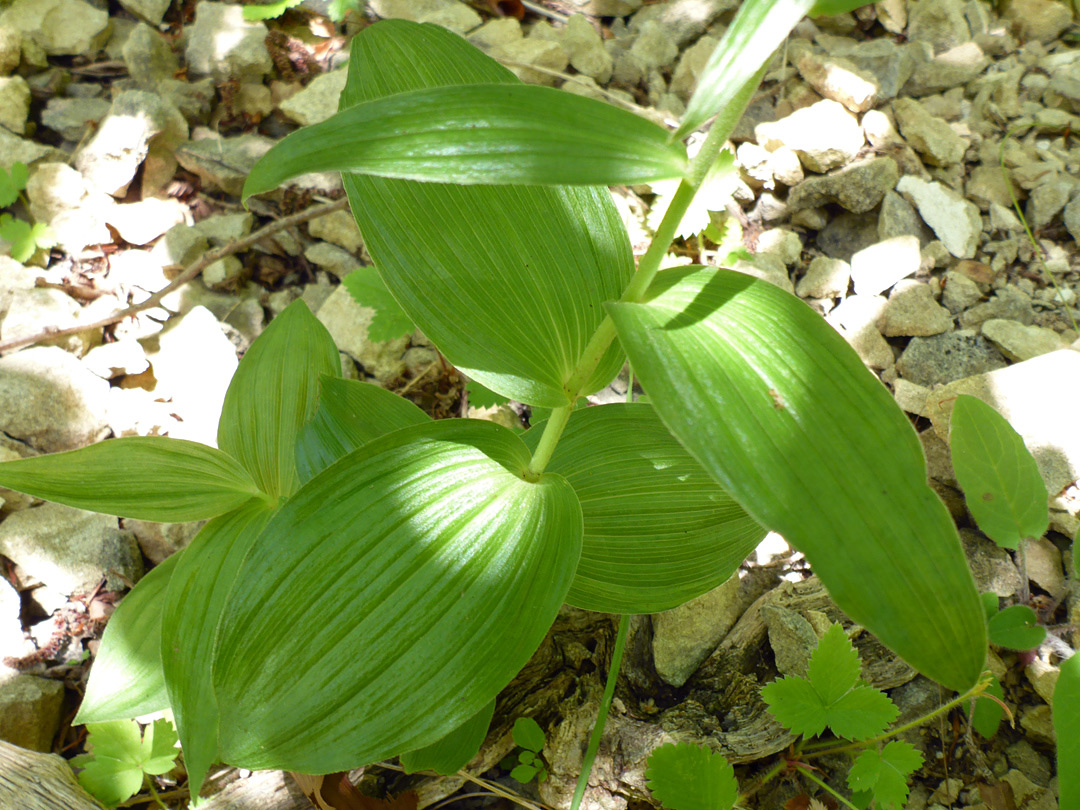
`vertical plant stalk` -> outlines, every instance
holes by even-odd
[[[731,105],[719,113],[700,149],[691,162],[661,222],[647,251],[640,261],[636,272],[619,300],[623,302],[639,301],[657,274],[685,214],[728,138],[741,118],[766,72],[767,63],[748,81],[735,97]],[[616,336],[614,325],[610,317],[606,316],[586,346],[574,370],[564,386],[573,404]],[[559,424],[553,412],[530,464],[526,475],[540,476],[546,466],[566,424],[565,419]]]
[[[571,804],[571,810],[579,810],[599,747],[613,697],[628,634],[629,614],[621,614],[604,691],[597,719],[582,764],[582,768]]]
[[[852,810],[858,810],[858,808],[843,796],[833,789],[822,780],[815,776],[803,767],[798,769],[799,774],[815,784],[832,796],[839,802]]]

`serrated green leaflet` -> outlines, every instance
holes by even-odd
[[[399,430],[350,453],[311,480],[285,504],[255,542],[242,565],[222,619],[213,667],[218,704],[230,706],[230,722],[219,729],[222,760],[239,766],[323,773],[346,769],[431,744],[474,715],[515,675],[539,645],[562,603],[580,554],[582,517],[574,492],[560,475],[546,474],[533,484],[520,477],[529,460],[526,448],[509,430],[483,421],[447,420]]]
[[[360,268],[343,277],[342,283],[359,304],[374,309],[375,313],[368,328],[368,337],[370,341],[381,342],[397,339],[412,332],[415,328],[411,320],[392,296],[374,267],[369,266]]]
[[[565,476],[580,499],[586,526],[581,561],[566,601],[579,608],[612,613],[652,613],[671,609],[724,583],[766,534],[676,441],[648,404],[614,404],[574,411],[546,470]],[[522,438],[535,451],[543,426],[531,428]]]
[[[262,491],[276,500],[295,491],[300,486],[296,470],[295,449],[297,436],[303,424],[309,420],[317,407],[320,375],[340,376],[341,368],[338,351],[325,327],[311,314],[304,302],[296,301],[279,314],[252,345],[240,363],[226,394],[218,431],[218,446],[246,467]]]
[[[219,450],[195,442],[161,437],[128,437],[109,440],[73,451],[0,463],[0,484],[43,499],[96,512],[151,521],[178,522],[210,518],[228,511],[259,495],[259,491],[250,475],[232,458]]]
[[[1080,808],[1080,656],[1075,654],[1060,665],[1060,673],[1053,696],[1053,723],[1057,744],[1057,771],[1059,779],[1059,807],[1064,808]]]
[[[811,658],[807,668],[807,677],[825,704],[829,705],[840,699],[843,695],[855,686],[858,680],[861,667],[858,655],[840,624],[833,624],[820,640]]]
[[[494,392],[530,404],[559,408],[570,399],[563,387],[603,317],[602,302],[618,298],[633,272],[633,258],[627,234],[606,189],[586,187],[457,186],[345,174],[343,178],[353,211],[369,251],[388,289],[409,317],[455,366]],[[454,34],[434,26],[387,20],[365,29],[353,40],[348,81],[341,100],[343,109],[396,93],[470,83],[518,85],[513,74]],[[604,387],[623,364],[620,349],[612,345],[588,382],[583,395]]]
[[[1047,491],[1037,465],[1020,436],[994,408],[971,395],[957,396],[952,414],[950,433],[953,466],[970,511],[982,531],[999,545],[1015,550],[1023,539],[1040,537],[1047,531],[1049,520]]]
[[[133,720],[123,720],[89,725],[87,743],[90,752],[72,760],[72,764],[82,768],[78,778],[81,785],[105,804],[111,806],[124,801],[139,792],[144,780],[144,774],[160,775],[172,769],[179,751],[174,747],[177,740],[174,730],[168,720],[160,719],[147,727],[141,737],[139,725]]]
[[[402,754],[400,758],[401,764],[407,774],[423,771],[433,771],[442,775],[449,775],[461,769],[476,755],[483,743],[496,707],[493,699],[471,718],[442,738],[426,747]]]
[[[924,760],[918,750],[908,743],[900,741],[891,741],[880,751],[869,749],[863,751],[849,771],[848,784],[853,791],[871,791],[880,810],[901,810],[906,802],[908,794],[907,778],[922,766]]]
[[[372,383],[322,376],[319,405],[312,419],[302,428],[297,443],[297,469],[301,482],[305,483],[339,458],[372,440],[398,429],[432,421],[424,412],[410,401]]]
[[[160,649],[162,615],[168,583],[182,552],[168,558],[143,577],[124,598],[110,618],[92,666],[85,694],[73,723],[82,724],[131,718],[168,708],[169,701],[163,676]]]
[[[433,87],[408,91],[349,106],[323,122],[300,129],[277,143],[255,166],[245,182],[242,199],[271,190],[291,177],[310,172],[345,171],[379,177],[468,185],[607,185],[643,183],[681,176],[687,167],[686,153],[681,144],[668,142],[668,131],[642,117],[606,103],[551,88],[517,83],[499,83]]]
[[[1002,610],[990,618],[988,625],[989,639],[991,643],[1009,649],[1024,651],[1036,648],[1046,639],[1046,629],[1038,625],[1038,617],[1033,609],[1025,605],[1013,605]]]
[[[804,552],[839,607],[922,673],[960,692],[976,682],[985,661],[985,621],[981,603],[949,513],[926,483],[926,466],[920,443],[908,420],[843,339],[803,302],[769,284],[735,272],[691,267],[661,271],[642,303],[608,304],[621,342],[663,422],[689,451],[760,525],[774,529]]]
[[[645,775],[650,792],[669,810],[727,810],[734,805],[738,794],[738,787],[732,767],[721,754],[691,743],[661,745],[649,756]]]
[[[681,138],[696,129],[730,103],[744,86],[770,58],[773,52],[784,40],[801,18],[815,6],[814,0],[745,0],[700,75],[696,91],[691,98],[681,123],[674,137]]]
[[[217,741],[219,710],[211,684],[211,664],[218,623],[228,594],[245,553],[273,512],[264,504],[253,500],[249,505],[208,522],[184,552],[171,577],[162,616],[160,657],[171,706],[184,752],[192,796],[196,798],[210,766],[219,759]]]

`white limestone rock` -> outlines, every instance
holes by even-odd
[[[901,178],[895,189],[910,199],[926,222],[953,256],[960,258],[974,258],[983,224],[978,207],[960,196],[949,188],[938,182],[929,182],[910,175]]]

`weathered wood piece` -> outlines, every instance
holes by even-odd
[[[57,755],[34,752],[0,741],[0,808],[6,810],[103,810],[102,806],[79,785],[71,769],[63,758]]]

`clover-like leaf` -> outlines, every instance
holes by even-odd
[[[374,309],[375,313],[368,327],[368,338],[375,342],[383,342],[396,339],[412,332],[415,328],[412,321],[388,290],[377,270],[373,267],[368,266],[356,269],[344,277],[343,283],[354,299],[363,306]]]
[[[515,767],[511,772],[510,777],[523,784],[527,783],[533,779],[538,773],[540,769],[535,765],[529,764],[527,765],[523,764]]]
[[[1025,605],[1014,605],[999,612],[991,618],[988,625],[990,643],[1006,648],[1020,651],[1034,649],[1042,643],[1046,635],[1046,629],[1038,624],[1038,617],[1033,609]]]
[[[543,730],[533,718],[521,717],[516,719],[512,731],[515,743],[525,749],[535,752],[540,752],[545,744],[546,740]]]
[[[141,737],[139,725],[132,719],[87,725],[88,734],[87,745],[89,752],[73,759],[72,764],[82,768],[78,776],[79,783],[107,806],[115,806],[138,793],[144,781],[144,774],[162,774],[172,769],[178,754],[176,734],[168,720],[159,720],[147,727]]]
[[[898,715],[898,709],[882,691],[858,682],[860,664],[857,654],[840,625],[833,625],[821,640],[811,657],[806,678],[790,676],[775,681],[762,689],[762,697],[769,706],[769,712],[783,725],[796,734],[815,736],[823,732],[827,725],[838,736],[854,740],[866,739],[882,732]]]
[[[922,755],[910,743],[894,741],[887,744],[882,750],[868,749],[861,753],[848,773],[848,786],[856,792],[871,791],[880,810],[901,810],[908,797],[907,777],[923,765]]]
[[[720,753],[689,743],[662,745],[649,756],[645,775],[650,792],[669,810],[729,810],[737,800],[738,786],[732,767]]]

